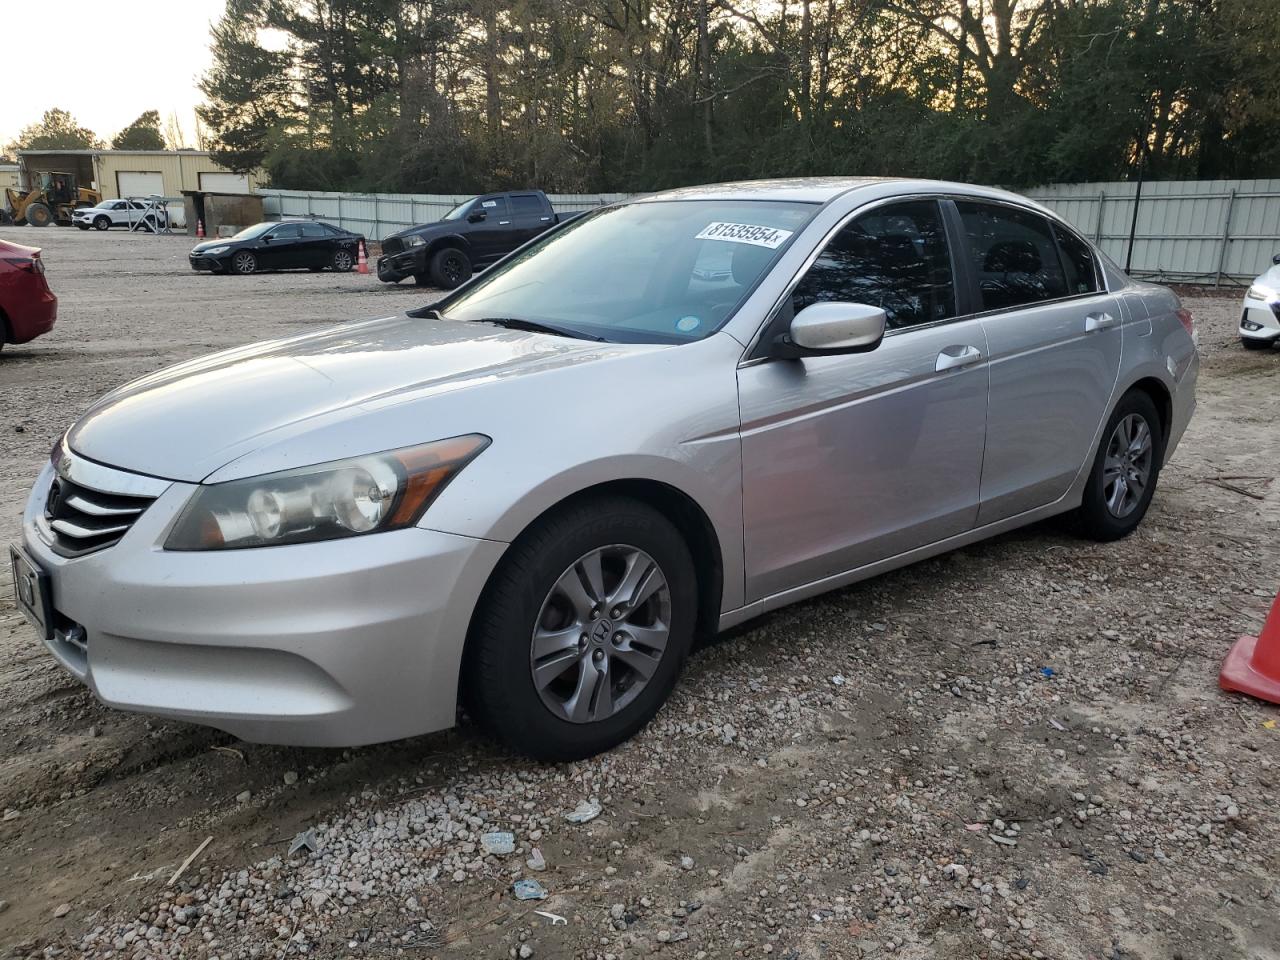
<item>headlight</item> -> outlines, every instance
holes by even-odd
[[[413,526],[453,477],[491,442],[484,435],[468,435],[394,451],[327,463],[241,480],[200,486],[180,515],[165,544],[165,549],[183,551],[243,548],[327,540]]]
[[[1263,300],[1264,301],[1280,297],[1280,294],[1276,290],[1261,284],[1253,284],[1249,289],[1246,296],[1251,299]]]
[[[425,237],[421,235],[412,235],[406,239],[406,246],[413,247],[424,245],[426,241]]]
[[[230,249],[230,245],[222,245],[202,251],[201,250],[201,255],[219,255],[225,253]]]

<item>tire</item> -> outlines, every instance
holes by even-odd
[[[675,526],[654,508],[626,497],[600,497],[557,510],[541,518],[513,544],[493,574],[477,606],[468,638],[462,681],[463,699],[480,726],[518,752],[541,760],[568,761],[592,756],[624,742],[649,722],[669,696],[691,645],[697,613],[696,575],[689,549]],[[637,569],[657,568],[656,579],[638,578],[654,589],[633,609],[610,619],[613,590],[628,592],[621,578],[633,560]],[[599,582],[606,605],[591,612],[585,582]],[[599,581],[585,581],[576,572],[594,556],[599,558]],[[541,683],[535,680],[534,631],[545,633],[543,652],[536,666]],[[579,603],[571,603],[560,584],[576,583]],[[665,629],[663,646],[649,646]]]
[[[28,205],[26,209],[26,219],[28,224],[35,227],[45,227],[52,223],[54,218],[51,210],[47,205],[37,202]]]
[[[94,218],[93,223],[94,230],[102,231],[106,231],[110,229],[111,225],[111,219],[104,215],[101,215]]]
[[[1258,351],[1271,349],[1277,341],[1269,340],[1265,340],[1247,337],[1241,337],[1241,343],[1246,350],[1256,350]]]
[[[1142,391],[1132,390],[1120,400],[1105,427],[1084,492],[1082,503],[1075,513],[1077,527],[1081,534],[1091,539],[1104,542],[1120,539],[1131,533],[1144,517],[1156,488],[1165,450],[1165,438],[1158,411],[1150,397]],[[1145,454],[1132,455],[1137,448],[1135,438],[1144,430],[1149,443]],[[1134,495],[1131,477],[1145,476],[1140,492]],[[1123,494],[1114,478],[1118,473],[1124,476]]]
[[[469,258],[463,250],[455,247],[446,247],[439,250],[432,256],[428,272],[433,285],[440,289],[454,289],[472,276],[472,266]]]
[[[258,267],[256,256],[251,251],[245,250],[235,252],[231,259],[231,271],[237,274],[244,275],[250,275],[257,271]]]
[[[88,231],[90,228],[90,224],[80,223],[75,224],[80,230],[84,231]]]
[[[353,268],[355,260],[350,251],[339,249],[334,252],[331,262],[332,269],[336,272],[348,272]]]

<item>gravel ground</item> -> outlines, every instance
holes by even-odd
[[[1137,535],[1110,546],[1077,541],[1055,524],[1038,525],[779,612],[698,650],[667,709],[632,743],[592,761],[552,767],[508,756],[466,728],[360,751],[298,750],[245,745],[215,731],[108,711],[59,670],[6,600],[0,604],[0,948],[15,956],[268,957],[845,957],[1278,958],[1280,710],[1218,691],[1218,664],[1238,633],[1257,630],[1278,584],[1280,509],[1280,351],[1246,355],[1232,336],[1239,301],[1232,297],[1187,296],[1202,329],[1201,407]],[[185,265],[186,240],[0,227],[0,237],[43,244],[62,314],[53,334],[0,356],[0,540],[15,537],[25,490],[58,433],[101,392],[139,374],[209,350],[344,319],[388,314],[423,301],[423,293],[354,275],[193,276]],[[549,894],[542,902],[516,900],[512,883],[535,878]],[[514,852],[487,854],[483,834],[513,832]],[[576,825],[565,814],[594,799],[600,816]],[[291,839],[309,828],[319,849],[288,854]],[[213,838],[174,884],[169,877],[206,838]]]

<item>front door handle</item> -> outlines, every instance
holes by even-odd
[[[970,366],[980,361],[983,357],[982,351],[977,347],[970,345],[953,345],[945,348],[938,354],[935,364],[935,371],[939,373]]]
[[[511,221],[507,220],[502,220],[501,222],[500,220],[500,225],[509,225]]]
[[[1085,321],[1085,332],[1093,332],[1106,329],[1115,326],[1118,322],[1116,317],[1109,313],[1105,312],[1087,314]]]

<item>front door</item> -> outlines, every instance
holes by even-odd
[[[976,282],[990,354],[991,388],[979,526],[1055,502],[1065,494],[1083,466],[1091,463],[1096,437],[1118,379],[1124,305],[1101,286],[1101,272],[1089,246],[1067,229],[1036,212],[1009,205],[978,201],[957,201],[969,269]]]
[[[739,369],[743,471],[746,584],[748,602],[822,580],[970,530],[977,516],[989,382],[986,341],[980,319],[958,319],[954,266],[937,200],[898,201],[861,214],[840,230],[797,285],[777,322],[815,301],[861,302],[886,309],[889,328],[883,343],[871,353],[790,360],[753,359]]]
[[[296,223],[284,223],[268,232],[255,252],[260,266],[265,269],[280,269],[299,266],[299,251],[300,225]]]
[[[516,246],[509,205],[505,195],[480,199],[476,209],[484,211],[484,219],[472,224],[467,236],[471,249],[471,257],[474,267],[484,267],[499,259]]]

